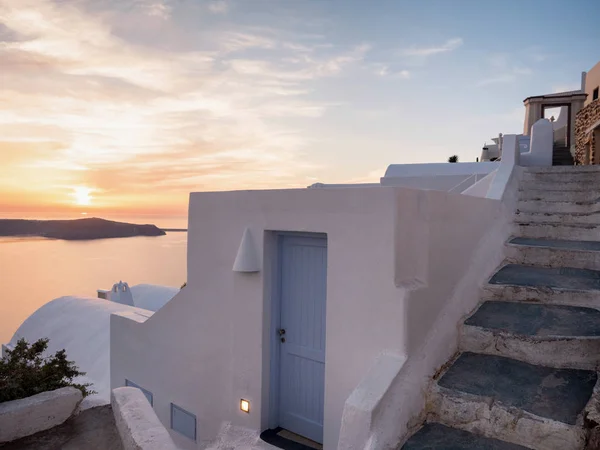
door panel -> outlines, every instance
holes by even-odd
[[[323,429],[325,347],[325,323],[327,260],[327,238],[283,236],[280,242],[280,297],[281,307],[280,328],[286,331],[282,336],[286,342],[280,342],[280,369],[279,418],[280,426],[317,442],[322,442]]]

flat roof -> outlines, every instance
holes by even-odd
[[[587,97],[586,93],[580,90],[577,90],[573,91],[568,91],[556,93],[533,96],[530,96],[523,100],[523,102],[525,102],[530,99],[541,98],[551,98],[553,99],[558,98],[562,98],[580,96]]]

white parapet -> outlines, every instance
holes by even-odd
[[[406,356],[390,352],[384,352],[379,357],[366,376],[348,398],[344,406],[338,449],[353,450],[362,450],[377,443],[376,431],[378,427],[387,426],[395,427],[395,423],[375,423],[377,419],[377,414],[389,392],[391,386],[406,361]],[[384,414],[383,421],[387,418]]]
[[[525,166],[552,166],[553,149],[554,139],[554,132],[552,123],[546,119],[540,119],[532,126],[531,133],[531,140],[530,151],[521,155],[520,161],[520,165]]]
[[[57,426],[66,421],[73,413],[82,400],[82,394],[79,389],[72,387],[66,387],[56,390],[45,392],[22,399],[0,403],[0,443],[13,441]]]
[[[112,390],[111,403],[117,428],[122,441],[124,450],[178,450],[176,446],[168,432],[159,420],[150,404],[140,389],[132,387],[123,387]]]

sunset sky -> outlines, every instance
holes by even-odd
[[[189,191],[301,187],[317,182],[350,182],[377,181],[389,163],[444,162],[450,154],[458,154],[462,161],[474,161],[485,141],[499,133],[522,133],[523,101],[526,96],[579,88],[581,72],[600,60],[600,1],[592,0],[39,0],[0,0],[0,213],[71,211],[185,214]]]

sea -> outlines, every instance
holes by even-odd
[[[0,343],[8,342],[22,322],[40,307],[53,299],[68,295],[97,297],[97,289],[110,289],[113,284],[122,280],[131,286],[142,283],[180,287],[187,279],[186,257],[187,243],[187,232],[167,232],[166,236],[150,237],[145,236],[81,241],[69,241],[32,237],[0,237]],[[101,215],[106,219],[139,224],[153,224],[161,228],[187,229],[187,216],[146,216]],[[92,216],[82,215],[17,214],[0,212],[0,218],[51,219],[72,219]]]

